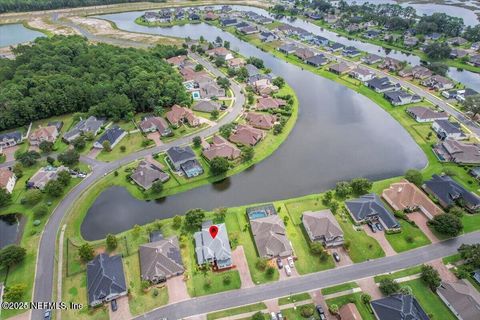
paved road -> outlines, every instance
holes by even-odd
[[[192,136],[185,136],[163,145],[133,153],[113,162],[105,163],[94,160],[90,161],[94,172],[78,184],[59,204],[50,217],[43,231],[39,247],[36,268],[36,273],[33,298],[34,301],[52,301],[53,278],[55,259],[56,236],[64,217],[72,205],[86,189],[106,174],[113,171],[118,168],[133,161],[143,158],[148,155],[165,151],[171,147],[189,144],[192,140]],[[208,137],[217,132],[222,125],[232,122],[241,114],[245,101],[245,97],[242,92],[242,88],[237,82],[231,82],[231,88],[234,94],[235,100],[233,105],[227,114],[219,120],[216,125],[209,127],[204,130],[194,134],[203,138]],[[192,57],[203,64],[207,70],[217,76],[222,76],[223,74],[209,63],[196,55],[192,55]],[[40,310],[32,312],[32,319],[43,319],[43,312]]]
[[[338,268],[262,285],[251,288],[242,289],[196,298],[159,308],[136,318],[137,320],[144,319],[159,319],[165,317],[169,319],[181,319],[192,315],[208,313],[214,311],[281,297],[331,286],[360,279],[417,265],[456,253],[459,246],[463,243],[471,244],[480,242],[480,232],[470,233],[457,238],[430,245],[393,256],[382,258]]]

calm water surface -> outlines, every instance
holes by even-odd
[[[140,201],[130,196],[126,190],[120,187],[109,188],[100,195],[89,210],[81,228],[82,236],[88,240],[103,238],[107,233],[117,233],[130,228],[135,224],[144,224],[158,218],[164,218],[183,213],[190,208],[212,209],[223,206],[232,206],[283,199],[325,191],[339,181],[361,176],[377,180],[402,174],[409,168],[423,168],[427,162],[425,155],[403,128],[383,110],[367,98],[341,85],[310,73],[261,51],[249,44],[241,41],[230,34],[205,24],[165,28],[147,28],[142,31],[173,36],[198,38],[202,35],[211,42],[218,36],[230,42],[233,49],[246,56],[255,56],[264,60],[266,66],[276,74],[286,79],[296,92],[300,103],[300,111],[296,125],[288,138],[274,154],[252,168],[220,183],[201,187],[157,201]],[[129,13],[103,17],[114,20],[122,30],[127,26],[142,27],[131,24],[131,18],[139,15]]]
[[[20,223],[17,215],[13,214],[6,215],[0,215],[0,249],[8,245],[16,243],[19,236],[20,230]]]
[[[4,47],[21,43],[32,41],[38,37],[44,36],[43,33],[26,28],[21,24],[7,24],[5,25],[0,25],[0,47]]]

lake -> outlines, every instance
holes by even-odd
[[[25,27],[21,24],[6,24],[4,25],[0,25],[0,47],[5,47],[22,43],[32,41],[38,37],[44,36],[44,34],[38,31],[32,30]]]
[[[224,206],[228,207],[283,199],[321,192],[333,187],[337,181],[360,177],[377,180],[400,175],[410,168],[422,169],[427,163],[426,156],[401,125],[386,112],[370,100],[350,89],[285,62],[252,46],[217,28],[203,23],[169,28],[147,28],[134,24],[132,18],[138,16],[139,12],[102,16],[116,22],[120,29],[134,28],[138,31],[197,39],[202,35],[211,42],[218,36],[231,43],[231,48],[246,56],[255,56],[264,60],[265,65],[275,74],[281,76],[293,87],[299,99],[300,109],[296,125],[287,139],[271,156],[249,169],[219,183],[204,186],[156,201],[141,201],[130,196],[127,190],[120,187],[112,187],[102,192],[88,212],[81,226],[81,234],[87,240],[99,239],[110,233],[117,233],[128,229],[137,224],[141,225],[159,219],[181,214],[192,208],[211,209]]]
[[[21,233],[21,229],[20,216],[15,214],[9,214],[7,215],[0,215],[0,249],[1,249],[8,245],[16,243],[20,237]]]

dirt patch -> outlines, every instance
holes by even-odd
[[[254,285],[248,266],[246,258],[244,251],[243,246],[237,246],[237,248],[232,252],[232,256],[233,262],[235,266],[239,273],[241,281],[241,288],[246,288],[253,287]]]
[[[363,225],[363,227],[366,233],[371,237],[375,239],[379,243],[386,255],[387,256],[391,256],[396,254],[396,252],[390,244],[386,238],[385,235],[384,231],[378,231],[374,233],[370,228],[368,225]]]
[[[31,19],[27,22],[29,26],[35,29],[42,30],[59,35],[74,35],[81,34],[76,30],[67,26],[60,25],[53,22],[51,20],[49,16],[45,17],[38,17]]]
[[[410,219],[416,223],[416,224],[432,243],[436,243],[440,241],[439,240],[427,225],[428,219],[423,213],[419,212],[408,213],[409,220]]]
[[[169,304],[174,303],[189,299],[190,299],[186,285],[183,275],[173,277],[167,280],[167,287],[169,298]]]

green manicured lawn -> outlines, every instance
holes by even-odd
[[[315,308],[314,304],[307,304],[300,306],[296,307],[296,309],[292,308],[280,310],[282,314],[285,319],[320,319],[318,314],[315,310]],[[306,307],[314,308],[313,309],[314,311],[313,316],[309,317],[303,317],[301,313],[301,310]]]
[[[336,304],[339,308],[346,304],[351,302],[355,304],[363,320],[375,320],[375,318],[369,306],[368,306],[362,302],[361,297],[362,293],[358,292],[353,294],[343,296],[331,299],[326,300],[326,302],[329,307],[333,304]]]
[[[285,305],[300,301],[311,300],[311,296],[307,293],[299,293],[301,294],[290,295],[292,296],[283,297],[278,299],[278,303],[281,307],[281,305]]]
[[[254,304],[239,307],[211,313],[207,315],[207,320],[213,320],[227,317],[251,312],[263,310],[267,309],[267,306],[262,302]]]
[[[442,260],[445,265],[449,264],[453,264],[461,260],[462,259],[460,254],[458,253],[444,258]]]
[[[358,287],[358,284],[355,282],[347,282],[349,283],[345,283],[338,285],[321,289],[321,293],[324,295],[327,295],[344,291],[356,288]]]
[[[427,314],[432,315],[430,318],[437,319],[448,320],[452,320],[456,319],[456,318],[436,293],[432,292],[423,282],[420,278],[412,281],[404,282],[402,285],[411,287],[414,295],[420,304]]]
[[[374,277],[374,281],[378,283],[379,282],[383,279],[388,278],[398,279],[401,278],[408,276],[419,274],[421,271],[421,265],[420,265],[412,267],[395,272],[394,272],[390,274],[378,275]]]
[[[398,219],[401,226],[401,232],[391,234],[385,233],[385,236],[395,251],[398,253],[409,250],[426,245],[432,243],[419,228],[411,225],[411,224],[404,220]]]
[[[102,150],[95,159],[102,161],[111,161],[119,159],[129,154],[139,150],[143,149],[142,142],[147,139],[140,133],[134,133],[132,134],[128,134],[109,152]],[[122,146],[126,147],[125,148],[125,152],[121,150]],[[149,144],[152,146],[154,144]]]

